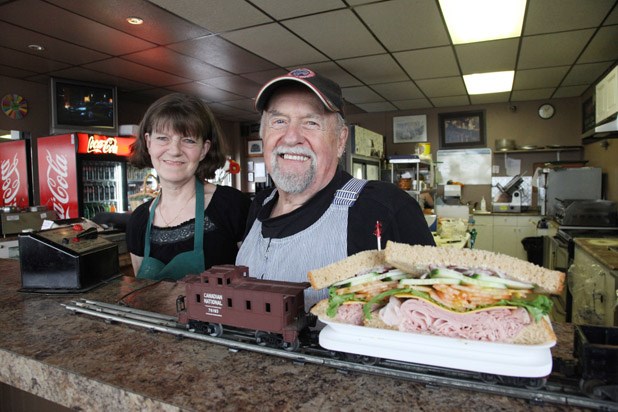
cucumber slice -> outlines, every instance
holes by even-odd
[[[502,278],[496,276],[492,276],[481,274],[474,274],[473,277],[478,280],[494,282],[499,283],[503,283],[507,288],[516,289],[534,289],[534,284]]]
[[[382,274],[378,275],[377,279],[384,281],[400,280],[401,279],[408,278],[410,275],[407,273],[394,269]]]
[[[467,278],[468,277],[459,272],[451,269],[445,268],[439,268],[431,271],[429,276],[431,277],[429,278],[444,278],[457,279],[462,280]]]
[[[473,278],[467,278],[463,280],[462,279],[461,284],[466,285],[483,287],[501,289],[507,289],[507,286],[503,283],[498,282],[494,281],[490,281],[485,279]]]
[[[403,279],[399,282],[399,286],[402,287],[414,285],[423,285],[446,284],[458,284],[461,282],[459,279],[447,278],[427,278],[423,279]]]
[[[361,284],[370,282],[375,281],[379,274],[375,272],[371,272],[366,274],[357,276],[340,281],[333,284],[330,286],[339,287],[349,287]]]

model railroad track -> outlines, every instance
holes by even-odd
[[[122,323],[147,329],[152,332],[162,332],[171,334],[179,338],[195,339],[225,346],[231,351],[246,350],[286,358],[297,364],[309,363],[323,365],[334,368],[342,372],[357,372],[409,380],[431,386],[444,386],[464,390],[488,393],[527,400],[531,403],[540,405],[547,403],[595,409],[605,411],[618,411],[618,403],[588,396],[580,391],[578,379],[554,372],[546,379],[521,378],[477,373],[439,367],[373,358],[357,355],[335,353],[324,349],[315,343],[302,343],[299,350],[293,351],[258,345],[253,333],[232,329],[225,329],[222,337],[216,337],[189,330],[174,317],[102,302],[82,299],[62,305],[69,311],[99,317],[110,323]],[[569,361],[554,358],[554,364],[569,365]]]

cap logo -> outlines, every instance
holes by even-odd
[[[295,77],[298,78],[308,78],[315,77],[315,73],[314,72],[310,70],[305,68],[300,68],[302,69],[296,69],[290,72],[289,71],[289,76]]]

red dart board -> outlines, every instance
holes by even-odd
[[[28,111],[28,103],[26,99],[16,94],[6,94],[2,99],[1,103],[2,111],[9,117],[17,120],[21,119],[27,115]]]

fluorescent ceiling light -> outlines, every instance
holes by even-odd
[[[516,37],[521,36],[526,0],[439,0],[440,4],[453,44],[461,44],[492,40]]]
[[[514,77],[514,71],[503,71],[499,72],[463,75],[468,94],[473,95],[504,92],[511,91]]]

